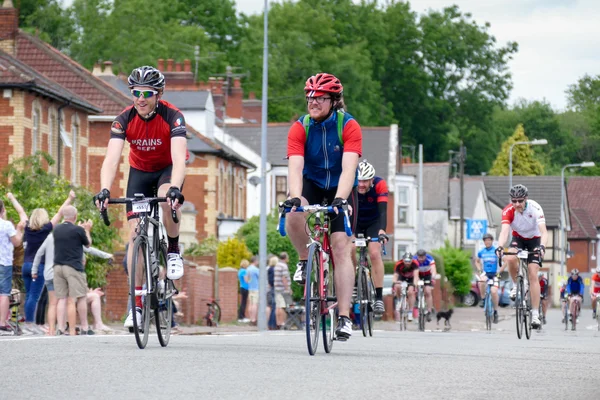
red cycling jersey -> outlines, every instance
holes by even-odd
[[[600,274],[596,273],[592,276],[591,281],[591,292],[596,294],[600,294]]]
[[[126,140],[130,143],[129,161],[132,168],[146,172],[154,172],[159,171],[172,164],[171,151],[171,137],[186,137],[185,119],[179,109],[164,100],[159,100],[156,112],[152,117],[147,120],[142,119],[133,105],[126,108],[113,122],[111,128],[111,138]]]

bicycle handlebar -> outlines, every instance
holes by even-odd
[[[147,202],[150,204],[162,203],[167,202],[167,197],[141,197],[139,198],[135,197],[133,198],[116,198],[108,200],[108,204],[126,204],[138,202]],[[107,211],[107,207],[99,210],[105,224],[105,225],[109,226],[110,222]],[[179,220],[176,210],[171,209],[171,216],[174,222],[178,224]]]
[[[370,242],[380,242],[382,247],[382,251],[383,255],[387,255],[387,254],[384,241],[380,241],[379,237],[374,238],[368,237],[366,238],[355,238],[358,239],[362,239],[366,241],[367,243]]]
[[[335,213],[336,207],[331,206],[311,205],[296,207],[295,212],[307,212],[314,213],[323,211],[330,214]],[[285,215],[290,212],[292,212],[292,207],[284,207],[282,202],[279,207],[281,212],[280,217],[278,229],[281,236],[286,236],[285,223]],[[347,236],[352,236],[352,230],[349,222],[349,218],[347,212],[347,206],[342,208],[344,221],[344,226]]]

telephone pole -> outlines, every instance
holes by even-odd
[[[466,149],[463,145],[462,139],[460,143],[459,160],[460,186],[460,250],[464,249],[464,166],[466,155]]]

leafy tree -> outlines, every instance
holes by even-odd
[[[197,244],[192,244],[190,247],[186,248],[184,254],[192,256],[203,256],[214,255],[216,254],[219,243],[215,236],[212,235],[202,240]]]
[[[445,274],[454,289],[454,293],[460,296],[467,294],[470,290],[473,271],[470,259],[470,255],[467,251],[452,247],[447,239],[444,246],[434,251],[434,253],[439,254],[443,260],[444,270],[441,274]]]
[[[3,170],[0,185],[0,193],[12,192],[28,214],[35,208],[45,208],[50,215],[54,215],[67,197],[70,190],[74,190],[77,196],[74,205],[78,211],[78,220],[84,220],[91,219],[94,224],[91,233],[93,246],[108,252],[113,252],[113,246],[118,239],[117,228],[105,226],[92,200],[93,194],[84,188],[71,186],[68,180],[46,171],[45,165],[53,165],[54,161],[48,154],[39,152],[34,155],[19,159],[10,164]],[[86,271],[89,287],[103,287],[106,283],[106,276],[110,267],[105,261],[90,257],[86,265]],[[16,222],[20,219],[15,211],[6,200],[8,217]]]
[[[13,5],[19,9],[19,21],[20,27],[26,31],[40,36],[44,40],[60,50],[66,50],[70,45],[75,35],[74,25],[70,11],[61,7],[60,1],[56,0],[16,0]]]
[[[234,237],[235,238],[230,238],[226,241],[219,243],[217,249],[217,262],[220,267],[230,267],[239,269],[240,263],[244,258],[249,260],[252,255],[244,241]]]
[[[580,160],[593,161],[600,162],[600,75],[594,77],[586,75],[577,81],[577,83],[570,86],[567,91],[567,99],[570,110],[563,115],[562,122],[576,128],[573,133],[578,137],[581,142],[581,147],[579,155]]]
[[[532,176],[543,175],[544,170],[542,164],[535,157],[535,155],[530,145],[515,145],[512,152],[513,175],[528,176]],[[529,141],[521,124],[519,124],[516,129],[513,135],[506,140],[502,145],[502,149],[498,154],[489,175],[505,176],[509,176],[509,153],[511,145],[520,141]]]

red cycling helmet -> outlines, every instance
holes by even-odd
[[[326,73],[320,73],[307,79],[304,90],[309,97],[317,97],[322,96],[326,93],[330,93],[340,95],[343,93],[343,87],[339,79],[334,76],[334,75]]]

